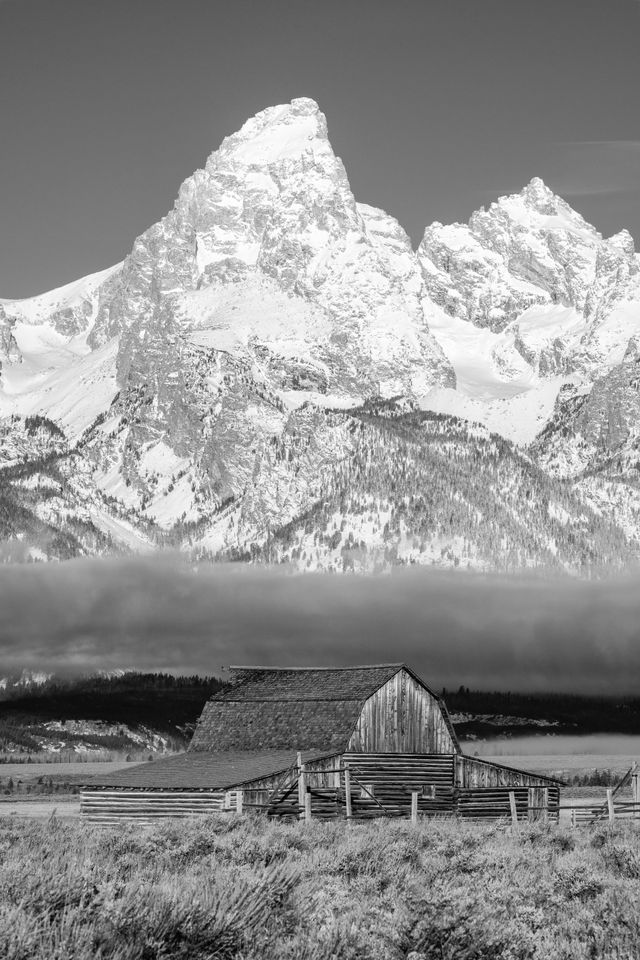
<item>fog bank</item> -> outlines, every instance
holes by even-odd
[[[466,685],[471,688],[606,693],[640,693],[640,589],[636,578],[590,582],[562,579],[489,576],[403,567],[386,576],[293,575],[290,571],[236,565],[191,567],[175,556],[156,558],[76,560],[61,564],[9,565],[0,568],[0,674],[25,669],[70,672],[118,668],[218,674],[230,664],[329,665],[406,661],[434,687]]]

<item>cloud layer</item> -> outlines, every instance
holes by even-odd
[[[27,668],[69,672],[122,667],[217,674],[229,664],[328,665],[406,661],[435,687],[464,685],[488,689],[579,691],[640,694],[640,596],[635,579],[590,583],[566,579],[504,578],[418,569],[400,570],[384,577],[295,576],[286,571],[238,566],[192,568],[175,557],[163,559],[85,560],[56,565],[8,566],[0,569],[0,673]]]

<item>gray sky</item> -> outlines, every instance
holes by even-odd
[[[356,198],[393,213],[417,242],[428,222],[467,220],[473,210],[501,193],[519,190],[534,175],[541,176],[607,235],[625,226],[640,238],[640,56],[640,4],[632,0],[237,0],[0,0],[0,297],[19,297],[38,293],[114,263],[127,254],[135,237],[168,211],[180,185],[221,141],[259,109],[300,96],[314,97],[327,115],[333,148],[344,160]]]
[[[281,569],[203,564],[198,570],[173,555],[157,558],[85,559],[59,564],[0,565],[0,661],[5,673],[27,669],[60,672],[129,668],[217,674],[231,664],[252,664],[313,666],[406,661],[435,687],[457,688],[461,683],[473,688],[620,694],[640,692],[640,600],[636,578],[627,576],[592,583],[566,578],[503,577],[405,568],[386,576],[292,575]]]

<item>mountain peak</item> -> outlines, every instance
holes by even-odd
[[[522,197],[532,206],[540,212],[548,212],[557,206],[559,199],[550,188],[546,185],[542,179],[534,176],[521,192]]]
[[[326,119],[315,101],[309,98],[297,98],[288,103],[266,108],[244,123],[238,132],[226,138],[217,153],[227,159],[245,166],[265,165],[296,157],[308,151],[326,152],[331,149],[328,140]]]

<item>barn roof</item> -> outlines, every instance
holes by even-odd
[[[404,663],[393,663],[342,668],[299,668],[253,667],[239,666],[230,668],[233,673],[231,689],[214,695],[213,700],[269,701],[330,700],[363,700],[370,696],[404,667]]]
[[[289,749],[337,751],[344,749],[355,727],[364,702],[404,667],[402,663],[345,668],[304,668],[232,667],[233,676],[230,688],[215,695],[205,705],[190,746],[190,751],[260,750]]]
[[[296,763],[297,751],[230,751],[222,754],[203,751],[186,753],[161,760],[131,765],[109,774],[88,778],[84,785],[89,788],[103,787],[165,790],[211,789],[224,789],[262,778],[283,773]],[[302,751],[302,761],[307,762],[318,757],[318,751]]]

